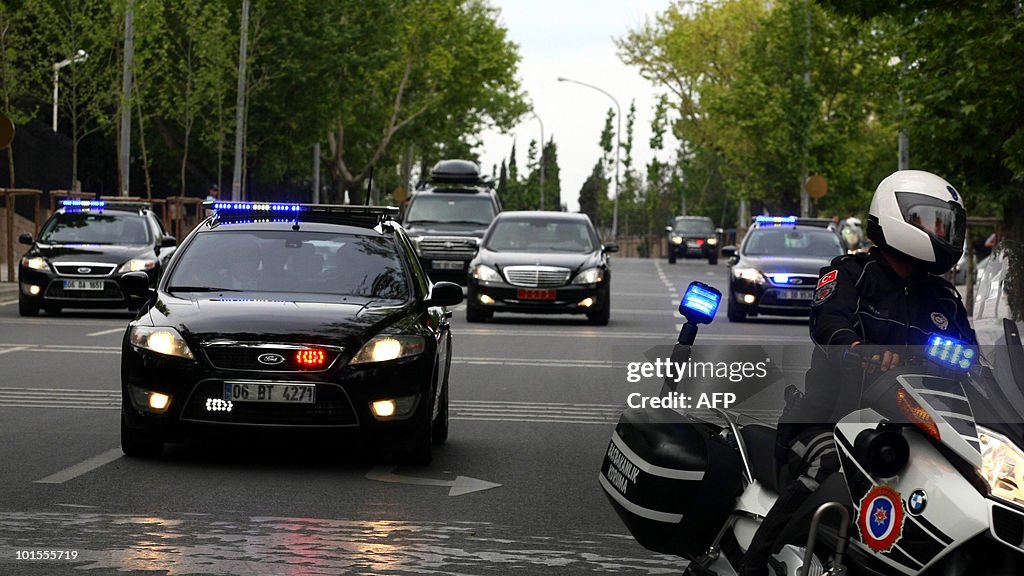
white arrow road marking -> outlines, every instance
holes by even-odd
[[[430,486],[450,487],[448,496],[458,496],[502,486],[499,484],[464,476],[458,476],[453,480],[445,480],[401,475],[395,474],[395,466],[379,466],[371,469],[366,475],[367,479],[383,482]]]
[[[89,472],[116,460],[122,457],[122,450],[119,448],[114,448],[95,456],[39,480],[34,481],[35,483],[60,484]]]

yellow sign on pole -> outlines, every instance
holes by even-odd
[[[0,150],[6,149],[13,141],[15,134],[15,127],[13,123],[9,118],[2,114],[0,114]]]
[[[815,175],[809,177],[805,183],[805,188],[808,193],[813,199],[817,200],[825,196],[828,189],[828,185],[826,179],[819,175]]]

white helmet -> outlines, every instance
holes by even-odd
[[[942,178],[931,173],[917,170],[904,170],[895,172],[880,182],[872,198],[868,219],[867,236],[879,247],[890,249],[910,259],[932,274],[943,274],[949,271],[962,255],[966,230],[966,214],[961,196],[955,188]]]

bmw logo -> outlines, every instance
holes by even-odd
[[[907,504],[908,511],[915,516],[922,514],[926,508],[927,504],[927,496],[925,490],[918,489],[913,491],[908,499]]]
[[[278,354],[274,353],[265,353],[257,357],[257,360],[261,363],[267,365],[277,365],[282,363],[286,360],[284,357]]]

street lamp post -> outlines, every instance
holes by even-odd
[[[558,82],[569,82],[590,88],[602,93],[607,96],[614,102],[616,109],[617,126],[616,131],[615,170],[615,190],[613,196],[613,212],[612,237],[617,240],[619,181],[619,164],[621,121],[621,108],[617,99],[608,92],[596,86],[579,81],[563,77],[559,77]]]
[[[74,56],[59,62],[53,64],[54,76],[53,109],[52,130],[57,133],[58,123],[58,106],[59,84],[59,73],[60,69],[72,64],[84,61],[89,57],[85,50],[79,49]]]
[[[545,180],[545,150],[544,127],[542,120],[536,112],[531,109],[531,113],[538,122],[540,126],[541,139],[540,150],[540,210],[545,210],[545,190],[544,186]]]

